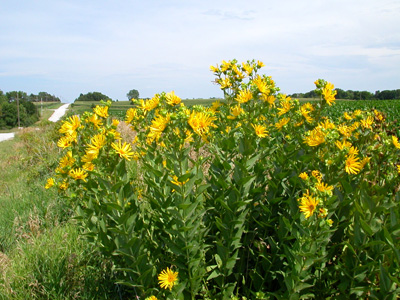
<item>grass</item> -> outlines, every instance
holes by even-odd
[[[58,136],[57,129],[58,124],[51,123],[38,129],[24,129],[14,139],[0,143],[0,167],[2,174],[0,181],[0,299],[119,299],[119,292],[112,279],[112,266],[95,251],[80,234],[79,229],[72,218],[68,203],[61,199],[55,189],[45,190],[44,186],[47,178],[51,176],[54,169],[57,164],[59,151],[54,142]]]

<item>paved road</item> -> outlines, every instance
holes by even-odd
[[[70,104],[69,103],[63,105],[57,109],[56,109],[52,115],[49,119],[49,121],[56,122],[65,114],[67,109]],[[0,133],[0,142],[3,141],[11,139],[14,137],[15,133]]]
[[[70,104],[71,103],[68,103],[63,105],[54,111],[54,112],[49,119],[49,121],[56,122],[61,119],[61,117],[65,114],[67,109]]]
[[[11,139],[14,137],[15,133],[0,133],[0,142],[3,141]]]

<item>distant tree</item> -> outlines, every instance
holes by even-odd
[[[38,114],[37,106],[30,101],[22,100],[19,104],[26,108],[25,109],[28,115],[33,116],[37,116]]]
[[[133,99],[131,98],[138,99],[139,97],[139,91],[135,89],[130,90],[127,94],[128,101],[129,100]]]
[[[3,92],[4,91],[0,90],[0,104],[4,102],[8,102],[8,98],[6,96]]]
[[[37,96],[36,95],[32,95],[29,97],[33,100],[30,101],[36,101],[41,102],[39,101],[48,102],[61,102],[61,100],[57,97],[46,92],[39,92]],[[32,96],[34,97],[31,97]]]
[[[337,93],[336,95],[336,99],[347,99],[347,95],[346,91],[343,90],[339,88],[337,88],[335,89]]]
[[[6,93],[6,97],[7,97],[9,102],[16,101],[17,97],[18,97],[19,100],[23,99],[27,100],[28,98],[28,96],[26,92],[20,91],[11,91]]]
[[[385,90],[381,91],[377,91],[375,94],[377,98],[381,100],[385,100],[396,99],[397,93],[397,91],[395,90]]]
[[[306,93],[303,94],[304,98],[315,98],[320,97],[316,94],[315,90],[312,90]]]
[[[82,94],[82,92],[79,97],[74,100],[76,101],[97,101],[106,100],[104,101],[111,99],[111,98],[99,92],[90,92],[86,94]]]

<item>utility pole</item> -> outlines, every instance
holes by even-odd
[[[19,104],[18,91],[17,94],[17,112],[18,124],[18,128],[20,128],[20,117],[19,108]]]

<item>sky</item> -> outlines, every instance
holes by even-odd
[[[138,90],[141,97],[151,97],[157,93],[173,91],[182,98],[199,98],[222,97],[222,91],[212,82],[215,78],[210,69],[225,60],[236,59],[240,62],[254,59],[264,62],[265,66],[260,72],[272,77],[283,93],[307,92],[315,88],[313,82],[319,78],[332,82],[337,88],[370,91],[400,89],[400,1],[396,0],[282,0],[278,1],[260,0],[198,0],[150,0],[144,1],[112,0],[20,0],[16,1],[0,0],[0,89],[4,92],[17,90],[35,94],[43,91],[59,97],[64,102],[73,102],[81,93],[100,92],[115,100],[128,100],[126,94],[132,89]]]

